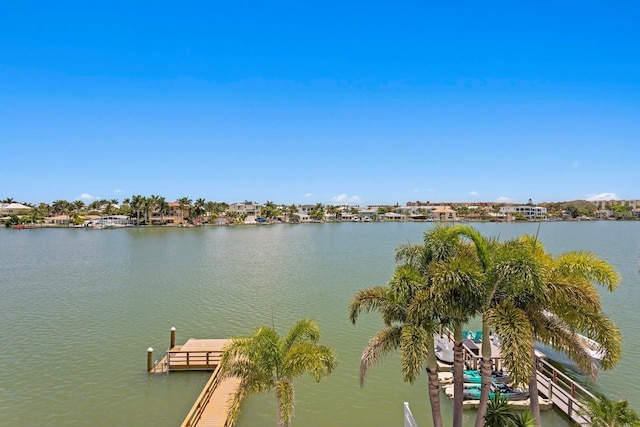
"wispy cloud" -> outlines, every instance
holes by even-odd
[[[307,198],[311,197],[312,195],[312,193],[305,193],[304,197]]]
[[[86,200],[90,200],[95,199],[95,197],[90,195],[91,194],[86,193],[82,193],[79,197],[79,199]]]
[[[614,193],[601,193],[596,195],[588,196],[586,200],[588,201],[617,200],[619,199],[617,195]]]
[[[115,193],[122,193],[122,190],[118,189],[114,190]]]
[[[476,191],[473,191],[469,192],[469,195],[474,196],[474,197],[479,195],[480,194]]]
[[[508,197],[504,196],[501,196],[496,199],[496,202],[501,203],[507,203],[511,201],[512,199]]]
[[[348,203],[349,204],[355,204],[360,203],[360,197],[356,195],[350,196],[349,196],[345,193],[332,197],[331,201],[342,204]]]

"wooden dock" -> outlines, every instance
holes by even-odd
[[[587,399],[596,397],[579,384],[560,371],[548,362],[545,355],[536,349],[537,363],[537,377],[540,405],[541,409],[557,408],[571,420],[577,424],[585,427],[590,425],[590,419],[585,413],[583,402]],[[479,346],[465,340],[463,348],[466,369],[478,369],[482,358],[479,351]],[[492,369],[498,371],[502,369],[500,350],[492,341],[491,345],[492,351]],[[440,380],[448,396],[453,398],[453,390],[448,388],[448,383],[453,380],[446,375],[440,374]],[[477,401],[465,401],[467,407],[473,407]],[[450,331],[447,335],[453,344],[453,337]],[[512,402],[517,406],[523,404],[518,402]],[[440,367],[446,369],[448,365]]]
[[[231,395],[237,392],[241,381],[237,378],[222,379],[220,374],[221,368],[220,361],[223,354],[223,348],[231,341],[227,339],[198,339],[192,338],[182,345],[175,345],[175,329],[171,329],[171,346],[162,359],[152,364],[152,349],[149,349],[148,364],[148,372],[153,373],[169,373],[173,371],[214,371],[180,427],[228,427],[228,401]]]

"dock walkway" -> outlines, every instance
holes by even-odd
[[[241,381],[237,378],[222,379],[220,372],[220,363],[223,353],[223,348],[231,341],[227,339],[198,339],[192,338],[182,345],[175,345],[175,332],[172,328],[171,346],[162,359],[149,368],[149,373],[168,373],[172,371],[214,371],[180,427],[227,427],[228,411],[228,401],[231,395],[236,394]]]

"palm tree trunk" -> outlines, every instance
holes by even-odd
[[[542,427],[538,392],[537,375],[538,359],[535,353],[535,350],[532,345],[531,353],[532,371],[529,383],[529,394],[530,404],[529,408],[531,413],[535,419],[535,426]]]
[[[280,427],[285,427],[286,425],[283,418],[284,418],[282,414],[282,406],[279,398],[276,395],[277,411],[277,426]]]
[[[462,325],[456,325],[454,328],[454,363],[453,367],[454,373],[454,388],[453,411],[453,427],[461,427],[463,419],[464,382],[464,361],[463,348]]]
[[[433,338],[428,344],[427,366],[428,382],[428,391],[432,414],[433,426],[436,427],[442,427],[442,421],[440,405],[440,386],[438,378],[438,366],[435,354],[435,346]]]
[[[489,337],[490,335],[490,330],[489,325],[484,318],[482,323],[483,339],[481,349],[482,353],[481,370],[481,391],[480,400],[476,416],[475,427],[483,427],[484,423],[484,418],[487,410],[491,381],[492,368],[491,365],[491,345]]]

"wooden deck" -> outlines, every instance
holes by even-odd
[[[557,408],[571,420],[581,426],[590,426],[590,420],[585,414],[582,402],[588,398],[594,398],[593,394],[568,377],[546,361],[546,357],[542,352],[535,350],[538,362],[537,367],[537,377],[540,405],[540,409],[549,409],[553,406]],[[472,341],[467,340],[463,343],[464,361],[467,369],[477,369],[480,365],[481,357],[479,349]],[[498,371],[502,369],[500,349],[491,341],[492,357],[491,357],[493,369]],[[453,394],[452,386],[448,386],[452,380],[447,374],[442,374],[439,379],[448,396],[452,398]],[[474,407],[475,401],[464,401],[469,407]],[[448,337],[452,342],[452,334],[448,333]],[[445,368],[451,365],[444,365]],[[518,406],[520,403],[514,402]]]
[[[170,349],[162,359],[156,363],[153,369],[153,373],[165,373],[170,371],[185,370],[214,370],[219,363],[222,356],[222,350],[229,341],[228,339],[198,339],[192,338],[182,345],[177,345]]]
[[[174,371],[200,371],[207,370],[214,371],[180,427],[226,427],[228,415],[228,402],[231,395],[237,392],[240,382],[238,378],[221,379],[220,364],[224,346],[231,340],[225,339],[199,339],[191,338],[185,344],[173,346],[160,361],[156,363],[150,373],[168,373]]]

